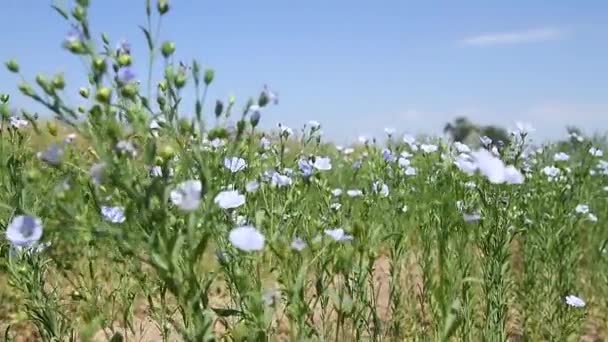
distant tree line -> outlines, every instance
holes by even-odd
[[[453,139],[451,140],[474,145],[479,144],[479,138],[485,136],[489,137],[494,142],[501,142],[507,145],[510,141],[510,137],[508,132],[504,128],[493,125],[480,125],[472,122],[467,118],[462,116],[456,118],[451,122],[447,123],[444,127],[444,133],[448,134]]]

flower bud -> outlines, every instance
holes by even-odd
[[[183,71],[179,71],[181,72],[178,72],[175,78],[175,86],[179,89],[184,87],[186,83],[187,79],[187,75]]]
[[[27,96],[32,97],[36,94],[35,93],[31,86],[28,84],[24,82],[20,84],[19,84],[18,88],[21,92],[23,94]]]
[[[122,67],[126,66],[130,66],[132,61],[131,55],[124,53],[122,54],[120,54],[117,59],[118,65]]]
[[[166,99],[162,96],[158,96],[157,99],[157,103],[158,103],[160,107],[164,107],[166,104]]]
[[[223,111],[223,103],[219,100],[217,100],[216,103],[214,113],[215,111],[215,115],[218,119],[220,117]]]
[[[88,98],[90,93],[88,88],[81,87],[79,91],[79,94],[84,98]]]
[[[258,100],[258,105],[261,107],[263,107],[267,105],[269,101],[269,99],[266,93],[267,92],[262,92]]]
[[[102,87],[97,90],[97,92],[96,97],[97,101],[104,103],[109,103],[111,99],[112,91],[110,88],[104,87]]]
[[[173,147],[169,145],[163,145],[159,151],[159,156],[165,161],[167,161],[171,159],[175,155],[175,151]]]
[[[5,65],[9,71],[14,73],[18,73],[20,69],[19,66],[19,65],[16,60],[12,59],[5,63]]]
[[[86,111],[85,107],[81,106],[80,105],[77,109],[78,112],[84,114]]]
[[[99,74],[103,73],[106,71],[106,67],[107,67],[105,59],[101,57],[95,57],[93,61],[93,69]]]
[[[124,97],[132,99],[138,94],[138,89],[137,85],[133,83],[129,83],[121,88],[121,93]]]
[[[86,9],[79,5],[74,8],[72,12],[72,15],[76,21],[81,22],[85,19],[86,15]]]
[[[214,78],[214,70],[212,69],[207,69],[206,71],[205,69],[204,80],[205,85],[209,85],[213,80]]]
[[[76,0],[76,3],[80,6],[84,8],[87,8],[89,5],[89,0]]]
[[[163,90],[163,92],[167,90],[167,82],[164,80],[163,80],[158,83],[158,87],[162,92]]]
[[[234,95],[231,95],[229,98],[229,106],[233,106],[235,104],[236,98]]]
[[[157,9],[159,14],[162,15],[166,14],[169,10],[169,5],[168,0],[158,0],[157,5]]]
[[[259,110],[257,110],[253,112],[250,117],[250,122],[251,126],[255,128],[258,124],[260,120],[261,114]]]
[[[65,87],[65,80],[63,74],[58,74],[54,76],[51,82],[52,82],[53,89],[54,88],[59,90],[63,90]]]
[[[45,93],[49,95],[53,95],[54,91],[54,90],[49,83],[49,82],[44,75],[40,74],[39,73],[36,77],[36,81],[39,86],[43,89]]]
[[[168,65],[165,69],[164,73],[165,79],[170,81],[171,79],[172,81],[175,76],[175,71],[172,65]]]
[[[65,44],[66,48],[71,52],[75,54],[83,54],[86,52],[84,44],[80,41],[72,41]]]
[[[101,35],[102,39],[102,42],[107,45],[109,44],[109,38],[107,34],[106,33],[102,33]]]
[[[41,74],[37,74],[35,79],[37,84],[42,88],[44,89],[48,87],[48,82],[45,76]]]
[[[167,58],[170,56],[175,52],[176,48],[175,44],[174,43],[170,41],[167,41],[163,43],[161,47],[161,52],[164,57]]]
[[[100,106],[96,104],[89,110],[89,114],[95,119],[100,119],[103,113],[102,114],[102,110]]]
[[[10,96],[7,94],[0,94],[0,102],[5,103],[7,103],[9,100]]]
[[[56,123],[53,121],[48,121],[46,124],[48,132],[53,136],[57,136],[58,131],[58,127]]]

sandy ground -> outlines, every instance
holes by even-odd
[[[375,263],[375,270],[373,275],[377,300],[377,308],[381,321],[388,322],[392,317],[389,300],[389,262],[387,257],[379,257]],[[135,334],[117,325],[114,330],[122,332],[125,341],[134,341],[151,342],[162,341],[161,331],[155,322],[151,320],[147,314],[145,305],[141,305],[137,310],[133,322]],[[423,292],[421,271],[413,259],[408,272],[404,277],[403,282],[412,292],[412,298],[417,297],[422,290]],[[290,341],[290,329],[289,323],[281,311],[277,310],[275,323],[273,327],[275,334],[274,341]],[[606,325],[589,318],[585,329],[588,333],[579,340],[587,342],[595,342],[604,341],[603,327]],[[523,341],[518,316],[518,311],[517,307],[512,307],[509,312],[508,328],[511,341]],[[23,325],[13,328],[13,336],[17,333],[13,341],[28,342],[40,341],[33,332],[33,328]],[[95,342],[108,342],[113,333],[108,330],[97,332],[91,340]],[[512,265],[516,273],[521,269],[521,260],[517,258],[517,252],[518,246],[514,245],[514,257]],[[212,300],[219,306],[228,302],[227,294],[221,294]],[[313,319],[317,324],[323,324],[321,311],[316,309]],[[214,327],[219,338],[224,331],[222,324],[218,321]],[[335,319],[335,312],[325,312],[325,321],[331,321]],[[180,341],[174,333],[169,341]],[[342,340],[346,341],[350,338],[345,335]],[[1,324],[2,334],[6,328]],[[418,310],[424,309],[418,305]]]

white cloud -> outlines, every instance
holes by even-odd
[[[565,32],[561,30],[553,28],[540,28],[538,29],[531,29],[523,31],[503,32],[488,33],[466,38],[462,41],[464,44],[472,46],[481,46],[497,45],[516,44],[549,41],[562,39],[565,35]]]

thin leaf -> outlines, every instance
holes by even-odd
[[[52,4],[51,7],[66,20],[69,20],[69,16],[66,10],[61,8],[57,5]]]
[[[153,52],[154,46],[150,32],[145,28],[143,26],[139,26],[139,27],[143,32],[145,34],[149,50]]]

